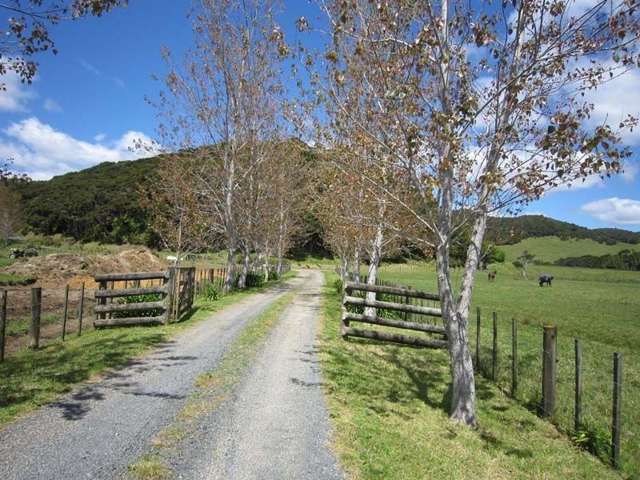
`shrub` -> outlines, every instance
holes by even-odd
[[[201,296],[208,301],[217,301],[220,297],[220,292],[217,286],[210,282],[206,282],[202,287]]]
[[[249,272],[247,275],[245,285],[248,288],[253,288],[262,286],[264,282],[264,276],[260,273],[253,272]]]
[[[153,317],[162,315],[164,309],[156,308],[136,311],[134,312],[114,312],[113,315],[116,318],[125,318],[133,316],[140,317]],[[147,302],[159,302],[162,298],[161,294],[146,294],[144,295],[140,295],[125,297],[118,300],[118,304],[127,304]]]

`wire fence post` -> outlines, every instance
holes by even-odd
[[[33,349],[39,349],[41,312],[42,298],[42,289],[39,287],[35,287],[31,289],[32,297],[32,311],[30,331],[31,340],[30,341],[30,347]]]
[[[582,381],[582,348],[579,339],[575,339],[575,396],[574,419],[574,429],[577,433],[582,427],[582,388],[583,390]]]
[[[497,379],[497,372],[498,350],[498,344],[497,321],[497,313],[493,311],[493,337],[492,360],[492,380],[495,382]]]
[[[0,362],[3,362],[5,358],[6,329],[7,317],[6,318],[7,300],[7,290],[2,290],[0,300]]]
[[[69,286],[68,283],[65,287],[64,302],[63,320],[62,337],[62,341],[65,341],[66,333],[66,329],[68,317],[68,310],[69,290]]]
[[[476,360],[476,371],[480,371],[480,357],[481,335],[480,337],[481,331],[481,311],[480,307],[477,307],[477,317],[476,340],[476,350],[475,354]]]
[[[83,317],[84,307],[84,299],[85,283],[83,282],[81,286],[80,297],[79,301],[78,314],[78,336],[81,336],[82,332]]]
[[[515,398],[517,392],[518,382],[518,369],[517,336],[517,322],[515,318],[512,318],[512,374],[511,395]]]
[[[615,352],[613,356],[613,397],[612,420],[611,460],[613,468],[620,468],[620,445],[621,423],[621,406],[622,384],[622,353]]]
[[[542,416],[552,418],[555,412],[556,394],[556,378],[557,374],[556,365],[556,349],[557,327],[553,325],[544,325],[543,338],[542,395]]]

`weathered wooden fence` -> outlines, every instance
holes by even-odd
[[[194,266],[184,268],[171,268],[167,271],[155,272],[104,274],[94,276],[99,288],[95,293],[96,301],[94,327],[136,325],[152,325],[165,324],[181,319],[192,307],[194,294],[195,270]]]
[[[425,322],[400,320],[389,315],[379,314],[379,311],[388,312],[397,312],[422,317],[441,317],[442,313],[439,308],[413,305],[410,300],[417,299],[439,301],[438,295],[406,288],[381,285],[371,285],[353,282],[348,282],[344,284],[341,331],[343,338],[356,337],[385,341],[407,345],[430,348],[447,348],[446,332],[443,326]],[[421,337],[379,330],[353,328],[350,322],[355,322],[423,333],[440,335],[440,338]],[[368,298],[367,292],[375,295],[374,299]],[[378,300],[378,295],[382,295],[385,300]],[[390,297],[394,301],[386,301]]]

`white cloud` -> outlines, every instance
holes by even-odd
[[[604,199],[591,202],[583,205],[581,209],[593,217],[601,221],[612,224],[625,225],[640,225],[640,201],[631,199],[626,199],[614,197]]]
[[[594,109],[589,123],[593,126],[606,122],[614,127],[629,114],[636,116],[640,113],[640,77],[640,72],[631,70],[616,78],[600,85],[597,89],[587,92],[585,96],[586,100],[594,104]],[[626,131],[621,135],[625,144],[632,146],[640,145],[640,129],[636,128],[632,131]]]
[[[106,139],[107,135],[103,133],[100,133],[94,136],[94,140],[99,143],[103,142]]]
[[[58,113],[63,111],[63,110],[59,103],[58,103],[54,100],[50,98],[47,98],[44,102],[43,106],[45,110],[50,111],[48,112]]]
[[[81,66],[87,71],[91,73],[96,76],[102,76],[102,72],[96,67],[94,65],[83,59],[78,60]]]
[[[0,90],[0,111],[11,112],[28,112],[27,103],[37,96],[28,84],[23,84],[18,76],[14,71],[10,71],[0,77],[0,84],[4,84],[4,90]]]
[[[55,130],[52,126],[42,123],[36,118],[32,117],[10,125],[4,132],[5,138],[0,137],[0,158],[11,159],[15,167],[27,173],[34,179],[47,179],[71,171],[83,169],[107,161],[129,160],[154,155],[158,150],[149,137],[140,132],[129,131],[113,143],[106,145],[79,140],[63,132]],[[139,148],[140,142],[150,147],[149,149]]]

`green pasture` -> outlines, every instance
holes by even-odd
[[[640,250],[640,244],[630,244],[621,242],[610,245],[604,243],[600,243],[590,239],[562,239],[556,236],[549,236],[547,237],[535,237],[527,238],[513,245],[501,245],[497,247],[504,251],[506,256],[506,262],[510,263],[515,260],[526,250],[530,253],[535,255],[537,260],[551,263],[561,258],[574,257],[589,255],[600,256],[610,254],[616,254],[621,251],[626,249],[633,250]]]
[[[622,458],[624,472],[634,478],[640,478],[640,273],[633,272],[549,266],[530,266],[527,278],[523,278],[520,271],[508,264],[490,266],[497,271],[496,281],[490,282],[486,272],[478,272],[473,294],[473,306],[470,318],[470,345],[475,350],[477,307],[481,309],[481,370],[490,371],[492,340],[492,313],[496,312],[498,320],[498,383],[508,393],[511,387],[511,369],[512,319],[517,320],[520,382],[516,397],[520,403],[535,411],[540,400],[542,325],[553,324],[558,326],[558,408],[554,421],[560,429],[585,448],[598,454],[605,462],[608,456],[611,425],[613,352],[623,352]],[[417,289],[436,292],[436,279],[433,265],[424,263],[384,265],[379,276],[384,281],[411,286]],[[574,359],[574,338],[582,341],[584,386],[583,407],[583,427],[575,432],[573,419],[575,366]],[[552,287],[540,287],[536,279],[541,272],[554,275]],[[462,270],[454,270],[454,283],[459,284]]]
[[[336,274],[326,272],[327,286],[324,291],[324,319],[319,350],[329,411],[334,425],[333,444],[341,462],[352,478],[359,479],[517,479],[613,479],[621,476],[594,456],[579,448],[552,424],[536,416],[520,399],[514,400],[497,385],[480,376],[477,381],[479,429],[475,430],[453,424],[448,418],[449,382],[448,354],[442,350],[418,349],[357,339],[342,340],[339,333],[340,296],[332,286]],[[424,265],[408,278],[432,286],[432,280]],[[400,273],[387,266],[383,275],[393,278]],[[406,273],[400,278],[407,279],[407,265],[403,265]]]

